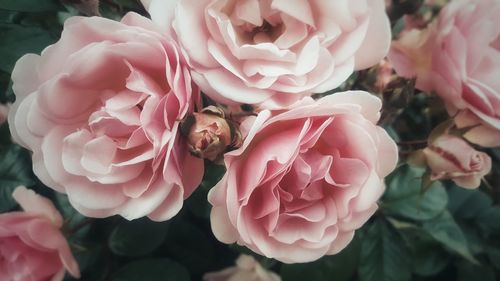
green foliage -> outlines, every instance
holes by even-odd
[[[451,215],[447,210],[435,218],[431,220],[427,221],[423,223],[423,229],[430,235],[435,239],[453,251],[454,251],[465,258],[474,263],[478,263],[472,255],[468,247],[466,238],[464,234]]]
[[[359,271],[359,276],[361,281],[376,281],[380,280],[395,281],[401,281],[410,280],[411,276],[411,265],[410,254],[401,236],[388,223],[381,219],[377,219],[374,223],[369,226],[362,240],[362,244]]]
[[[39,12],[56,11],[62,8],[58,0],[37,0],[36,4],[31,0],[2,0],[0,3],[0,9],[12,11],[27,12]]]
[[[0,23],[0,35],[2,38],[2,43],[0,46],[0,53],[3,61],[0,65],[0,70],[7,72],[11,72],[17,60],[23,55],[27,53],[39,53],[48,45],[54,42],[56,38],[54,38],[42,28],[37,26],[26,26],[15,24],[7,24],[1,25]]]
[[[387,178],[387,189],[383,198],[383,209],[387,214],[415,220],[428,220],[440,214],[446,207],[448,198],[445,190],[440,182],[436,182],[431,185],[425,193],[421,191],[423,170],[404,165],[397,169],[394,173]]]
[[[28,187],[34,184],[31,169],[31,164],[28,153],[20,147],[16,145],[10,145],[5,147],[0,147],[0,212],[5,212],[13,208],[16,204],[11,195],[14,189],[18,186],[23,185]]]
[[[113,276],[112,281],[156,281],[160,280],[169,281],[189,281],[190,279],[187,269],[175,262],[168,259],[144,259],[146,260],[135,261],[128,264],[118,270]]]
[[[109,238],[109,247],[113,253],[122,256],[128,256],[132,257],[145,255],[154,251],[157,247],[161,245],[165,238],[168,227],[168,223],[159,223],[151,221],[146,218],[130,221],[122,221],[113,230]]]

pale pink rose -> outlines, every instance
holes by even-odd
[[[173,42],[160,34],[153,23],[148,19],[130,12],[119,22],[97,17],[88,18],[74,17],[67,20],[60,41],[44,50],[41,56],[28,54],[18,61],[12,75],[14,92],[18,96],[9,116],[9,124],[15,140],[33,152],[33,166],[35,174],[47,185],[60,192],[67,193],[71,204],[82,214],[92,217],[105,217],[118,214],[128,219],[135,219],[146,215],[157,221],[169,219],[179,211],[185,198],[189,196],[199,184],[203,175],[203,160],[191,156],[178,128],[181,119],[193,111],[194,101],[200,94],[192,85],[190,75],[183,58]]]
[[[9,111],[9,107],[8,105],[0,104],[0,125],[4,124],[7,120],[8,113]]]
[[[417,76],[417,88],[426,91],[435,91],[444,101],[451,116],[455,116],[458,112],[460,116],[455,119],[458,127],[476,126],[464,136],[471,142],[488,147],[500,146],[500,79],[500,28],[500,0],[455,0],[446,5],[440,13],[438,19],[425,30],[413,30],[403,34],[398,41],[394,42],[389,57],[399,75],[407,77]]]
[[[430,180],[451,179],[459,186],[469,189],[473,189],[479,187],[482,178],[490,172],[492,167],[491,158],[485,153],[477,151],[464,140],[458,136],[448,135],[442,135],[432,142],[423,151],[426,157],[426,161],[432,172]]]
[[[68,244],[60,229],[63,223],[63,219],[60,214],[49,200],[38,195],[34,192],[23,187],[17,187],[13,194],[14,199],[20,204],[24,211],[13,212],[0,214],[0,281],[63,281],[66,269],[75,279],[80,277],[79,268],[71,252]]]
[[[224,269],[218,272],[214,272],[205,274],[203,278],[204,281],[281,281],[281,279],[278,275],[263,268],[252,256],[245,255],[241,255],[236,261],[236,266]]]
[[[217,101],[230,104],[235,103],[259,104],[263,107],[275,108],[290,104],[307,94],[323,92],[334,89],[342,83],[356,70],[364,69],[376,64],[387,54],[390,43],[391,33],[384,0],[301,0],[297,1],[279,0],[244,0],[236,1],[214,0],[142,0],[154,21],[163,27],[165,31],[175,33],[184,50],[190,58],[190,63],[194,70],[193,78],[204,92]]]
[[[395,143],[381,127],[375,126],[380,116],[381,102],[378,98],[365,92],[352,92],[334,93],[315,102],[311,99],[296,107],[272,116],[266,109],[258,115],[248,133],[241,148],[225,154],[226,173],[223,178],[209,193],[209,201],[213,206],[211,213],[211,225],[216,238],[225,243],[239,243],[260,254],[288,263],[313,261],[325,255],[337,254],[353,239],[355,230],[362,226],[377,209],[377,201],[384,191],[384,177],[394,169],[397,162],[397,148]]]

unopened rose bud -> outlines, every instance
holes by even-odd
[[[239,142],[239,135],[234,127],[225,117],[223,111],[211,105],[200,112],[195,112],[182,123],[182,130],[187,139],[189,148],[190,150],[195,156],[213,161],[218,158],[232,146]]]
[[[7,120],[8,113],[9,111],[9,107],[7,105],[1,104],[0,105],[0,125],[4,124]]]
[[[394,75],[393,72],[394,71],[393,66],[387,59],[383,59],[379,64],[377,71],[377,76],[375,85],[376,89],[380,92],[384,92],[383,91],[391,81]]]
[[[482,178],[491,171],[492,165],[491,158],[485,153],[476,150],[460,137],[452,135],[443,135],[438,137],[423,150],[425,155],[427,164],[431,170],[431,180],[447,179],[451,179],[459,186],[469,189],[478,188]]]

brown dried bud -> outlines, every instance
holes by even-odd
[[[223,111],[217,107],[209,106],[200,112],[196,112],[184,120],[181,125],[181,130],[187,139],[189,148],[192,154],[198,157],[214,161],[225,152],[232,147],[239,145],[241,138],[237,130],[230,121],[227,120]]]

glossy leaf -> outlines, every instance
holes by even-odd
[[[387,178],[387,189],[382,201],[382,207],[384,212],[391,215],[399,216],[415,220],[427,220],[437,216],[445,209],[448,202],[447,194],[443,186],[440,182],[434,182],[424,193],[422,190],[422,178],[424,171],[420,169],[406,165],[403,165]]]

